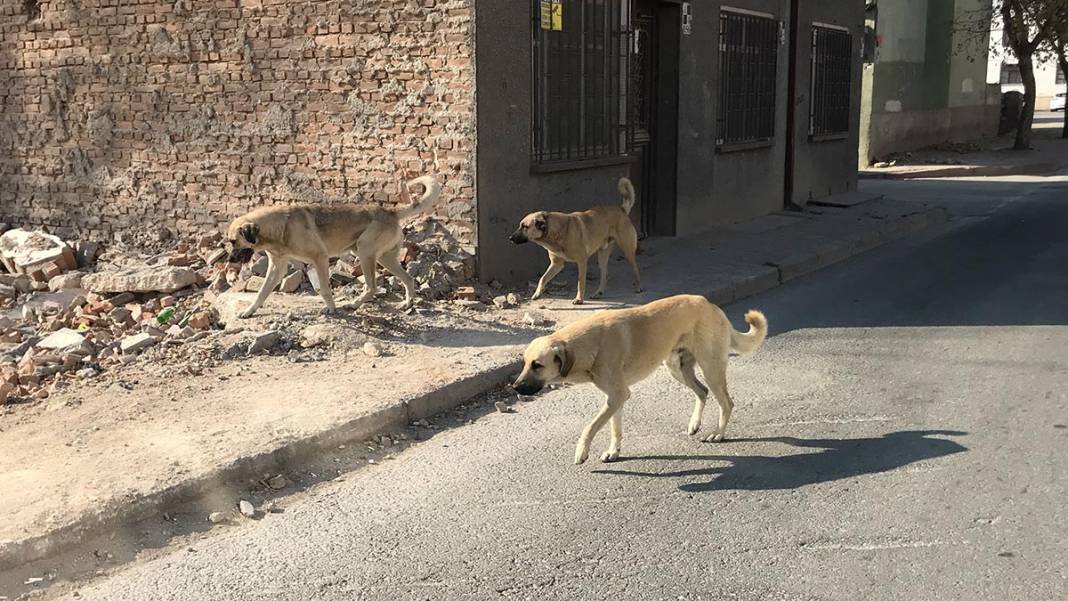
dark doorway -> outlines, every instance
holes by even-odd
[[[679,43],[681,18],[680,5],[656,0],[637,0],[634,5],[631,23],[634,35],[634,54],[632,59],[631,90],[635,115],[634,152],[636,159],[631,168],[630,176],[636,188],[638,199],[631,215],[641,237],[652,235],[673,235],[675,231],[677,143]]]

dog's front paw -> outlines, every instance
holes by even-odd
[[[575,465],[580,465],[584,463],[588,458],[588,449],[584,448],[577,448],[574,460]]]
[[[614,462],[618,460],[620,453],[618,449],[614,450],[609,450],[603,453],[600,458],[601,462],[606,463]]]
[[[325,307],[319,311],[323,316],[332,316],[337,315],[338,311],[336,307]]]
[[[701,420],[691,420],[688,426],[688,434],[692,436],[696,434],[700,430],[701,424]]]
[[[256,308],[250,307],[238,314],[238,317],[242,319],[246,319],[251,317],[256,313]]]
[[[601,290],[597,290],[592,296],[594,298],[599,298],[603,297],[605,291]]]
[[[584,300],[580,298],[575,298],[572,302],[572,304],[576,305],[580,305],[584,304]]]
[[[724,434],[718,432],[710,435],[703,440],[705,442],[720,442],[724,441]]]
[[[543,294],[541,291],[537,291],[531,296],[531,300],[537,300],[541,298]]]

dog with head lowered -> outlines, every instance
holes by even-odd
[[[629,179],[624,177],[618,181],[618,190],[623,198],[620,206],[598,206],[585,211],[569,213],[541,211],[529,214],[522,219],[517,229],[510,237],[511,242],[518,244],[532,242],[548,250],[550,264],[539,281],[531,300],[540,299],[546,285],[562,270],[567,262],[576,263],[578,268],[578,289],[573,304],[583,304],[585,297],[588,258],[597,253],[601,281],[593,296],[602,296],[606,285],[608,260],[614,245],[618,245],[632,268],[634,291],[641,292],[640,278],[635,256],[637,251],[637,233],[628,215],[635,202],[635,190]]]
[[[285,275],[290,258],[312,264],[318,274],[320,282],[319,292],[325,303],[324,312],[331,313],[336,310],[330,286],[329,259],[353,252],[358,257],[365,280],[365,289],[353,307],[370,300],[377,291],[376,268],[379,264],[399,279],[405,288],[405,299],[400,308],[407,308],[413,301],[416,290],[414,280],[402,267],[399,256],[403,235],[399,222],[417,214],[431,210],[440,196],[440,186],[432,176],[423,176],[401,184],[401,197],[409,201],[408,187],[419,184],[425,189],[417,204],[399,210],[351,205],[328,206],[310,205],[278,206],[262,207],[235,219],[228,228],[227,240],[231,262],[247,262],[255,251],[264,250],[270,260],[265,280],[254,301],[239,317],[251,317],[261,306]]]
[[[523,370],[512,386],[520,394],[532,396],[548,384],[557,382],[592,383],[607,395],[606,402],[594,420],[587,425],[578,440],[574,460],[577,465],[587,460],[591,440],[606,422],[611,422],[609,447],[600,459],[606,463],[619,458],[622,435],[622,409],[630,394],[630,387],[646,378],[662,363],[668,367],[672,376],[693,391],[697,398],[688,428],[689,435],[696,434],[701,429],[702,415],[710,388],[720,406],[718,425],[704,440],[709,442],[722,440],[734,406],[727,388],[726,373],[729,354],[733,351],[742,354],[754,352],[764,343],[768,330],[767,320],[761,312],[751,309],[744,317],[750,328],[746,333],[735,331],[723,311],[702,296],[681,295],[666,298],[633,308],[604,311],[568,325],[552,334],[535,339],[524,351]],[[695,367],[700,367],[708,387],[697,377]]]

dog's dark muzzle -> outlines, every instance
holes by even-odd
[[[245,263],[251,260],[254,254],[253,248],[241,248],[232,250],[229,256],[229,263]]]
[[[516,244],[521,244],[525,243],[529,241],[526,235],[521,231],[517,231],[510,236],[509,240]]]
[[[526,380],[524,381],[516,381],[512,387],[518,394],[526,396],[531,396],[536,394],[541,391],[544,386],[543,382]]]

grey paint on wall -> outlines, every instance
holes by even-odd
[[[694,234],[713,226],[769,213],[782,208],[785,156],[786,102],[778,101],[775,118],[776,134],[771,146],[727,153],[716,152],[716,145],[719,91],[719,15],[722,7],[738,8],[769,14],[783,22],[788,16],[788,0],[724,1],[693,3],[693,34],[682,37],[680,64],[678,203],[678,234],[683,235]],[[783,43],[779,48],[776,97],[783,100],[787,93],[788,53]]]
[[[856,190],[857,184],[856,158],[859,139],[860,108],[862,71],[860,59],[864,14],[862,3],[838,2],[811,3],[800,0],[799,31],[797,80],[797,96],[794,103],[797,113],[797,123],[795,131],[794,184],[791,202],[804,205],[809,200]],[[841,139],[814,140],[808,135],[812,77],[811,58],[811,31],[814,23],[845,28],[852,34],[854,62],[851,78],[851,106],[849,132]]]
[[[547,265],[546,251],[532,244],[514,245],[507,238],[525,214],[539,210],[576,211],[598,205],[619,203],[615,180],[627,174],[628,164],[591,169],[541,174],[531,173],[531,5],[525,0],[479,0],[476,7],[476,93],[478,144],[476,153],[478,209],[478,272],[480,280],[512,283],[537,278]]]

